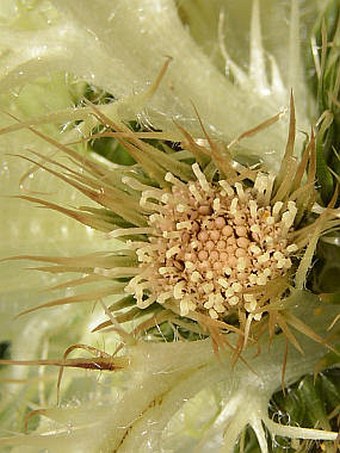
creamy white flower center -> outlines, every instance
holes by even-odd
[[[149,217],[149,223],[155,233],[149,237],[149,242],[136,250],[142,273],[131,280],[128,290],[134,294],[140,307],[144,308],[155,301],[163,304],[170,300],[178,303],[180,314],[185,317],[191,311],[197,311],[208,314],[212,319],[221,319],[234,310],[242,309],[247,313],[253,313],[261,304],[261,293],[254,291],[255,288],[264,288],[267,283],[277,277],[285,275],[292,265],[291,256],[297,249],[296,245],[288,243],[287,234],[293,224],[297,210],[294,202],[289,201],[286,207],[280,202],[263,204],[269,186],[269,177],[260,174],[252,188],[246,188],[240,181],[231,186],[226,180],[221,180],[216,183],[209,183],[196,163],[193,167],[197,180],[184,184],[169,173],[166,179],[173,184],[170,191],[164,191],[160,198],[150,190],[142,195],[142,203],[146,203],[149,198],[158,199],[157,211]],[[261,313],[256,313],[252,316],[258,321],[261,317]]]

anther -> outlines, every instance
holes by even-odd
[[[232,274],[232,269],[229,267],[225,267],[223,270],[225,275],[227,276],[231,276]]]
[[[235,185],[236,191],[238,196],[241,201],[245,201],[246,199],[245,193],[244,192],[243,187],[241,183],[237,182]]]
[[[183,294],[183,290],[185,286],[185,281],[180,281],[175,284],[173,294],[174,294],[174,298],[178,300],[182,298],[184,293]]]
[[[197,163],[196,163],[192,165],[192,167],[193,171],[200,185],[204,192],[209,193],[211,192],[211,189],[209,184],[204,174]]]
[[[192,224],[190,221],[185,221],[181,222],[177,222],[176,227],[177,230],[186,229],[191,230]]]
[[[259,225],[257,224],[255,224],[250,227],[251,232],[259,234],[260,232],[261,234],[261,229]]]
[[[220,186],[224,189],[229,197],[233,197],[235,194],[234,190],[228,182],[224,180],[221,180],[218,182]]]
[[[230,213],[233,215],[235,215],[237,211],[238,198],[234,197],[236,198],[233,198],[230,206]]]
[[[274,205],[272,210],[272,214],[277,220],[278,215],[281,210],[283,206],[283,202],[279,201],[277,201]]]
[[[249,206],[251,218],[256,219],[257,213],[257,204],[255,200],[249,200],[248,204]]]
[[[292,244],[288,246],[287,245],[286,251],[289,253],[293,253],[297,251],[298,250],[298,246],[296,244]]]
[[[196,282],[200,281],[201,277],[200,273],[197,271],[195,271],[191,274],[190,279],[191,281],[195,283],[198,283]]]
[[[203,198],[199,192],[195,184],[193,183],[189,183],[189,190],[196,200],[198,202],[202,202],[203,200]]]
[[[228,303],[233,306],[237,305],[238,304],[240,300],[238,296],[232,296],[232,297],[228,299]]]
[[[218,213],[220,211],[221,207],[221,203],[219,198],[215,198],[213,201],[213,210]]]
[[[232,284],[231,287],[235,292],[238,292],[242,291],[242,285],[237,282],[236,282]]]
[[[209,314],[212,319],[218,319],[218,315],[216,311],[212,308],[209,310]]]

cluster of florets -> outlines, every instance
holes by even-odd
[[[149,224],[153,229],[153,234],[149,236],[149,242],[136,250],[141,272],[131,280],[127,289],[136,296],[138,306],[142,308],[156,301],[161,304],[166,304],[168,300],[177,302],[181,316],[187,316],[191,310],[207,314],[214,319],[222,319],[233,311],[242,309],[256,320],[261,319],[261,299],[259,289],[264,288],[268,282],[286,274],[292,265],[291,256],[297,249],[296,245],[288,242],[287,235],[293,224],[297,211],[294,201],[289,201],[286,206],[280,201],[270,205],[271,182],[269,175],[259,174],[252,187],[245,187],[241,181],[231,185],[225,180],[220,180],[216,183],[209,183],[198,165],[194,163],[193,168],[197,180],[185,184],[168,173],[166,178],[172,185],[170,191],[143,193],[141,203],[146,204],[150,198],[159,202],[154,204],[156,212],[149,217]]]

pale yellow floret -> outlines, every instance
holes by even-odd
[[[249,200],[249,203],[248,201],[251,217],[254,219],[256,219],[257,215],[257,204],[255,200]]]
[[[279,214],[283,206],[283,202],[279,201],[277,201],[274,205],[272,211],[273,217],[274,215],[275,220],[277,220]]]
[[[212,308],[209,310],[209,314],[212,319],[218,319],[218,315],[216,311]]]
[[[176,245],[175,245],[166,251],[166,258],[168,259],[177,254],[180,250],[180,245],[178,244]]]
[[[193,183],[189,183],[188,188],[189,186],[189,190],[196,200],[197,202],[201,202],[203,201],[203,197],[200,194],[195,184]]]
[[[157,300],[160,304],[164,304],[167,300],[171,299],[173,295],[173,292],[171,291],[167,291],[158,295]]]
[[[236,192],[240,201],[243,202],[246,200],[246,196],[244,191],[243,188],[242,184],[237,182],[235,185]]]
[[[226,193],[229,197],[233,197],[235,193],[231,185],[225,180],[221,180],[218,182],[220,186],[224,189]]]
[[[293,253],[297,251],[298,250],[298,246],[295,244],[290,244],[292,245],[288,245],[286,249],[288,253]]]
[[[210,185],[207,180],[204,174],[197,163],[196,163],[192,165],[192,167],[193,171],[200,185],[204,192],[209,193],[207,194],[211,193],[211,189]]]
[[[228,299],[228,303],[232,306],[237,305],[239,303],[240,299],[238,296],[233,296]]]
[[[265,252],[265,253],[259,256],[258,257],[258,262],[261,264],[268,262],[270,258],[269,252]]]
[[[239,202],[238,197],[237,199],[236,197],[232,199],[230,206],[230,213],[233,215],[235,215],[237,211],[238,200]]]

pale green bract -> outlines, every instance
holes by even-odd
[[[127,1],[58,1],[52,2],[23,2],[11,7],[1,31],[2,63],[0,88],[2,92],[55,71],[65,71],[105,90],[119,99],[143,91],[150,80],[154,80],[167,56],[173,59],[164,81],[148,104],[138,97],[118,109],[120,119],[133,120],[137,114],[160,130],[175,131],[174,120],[178,121],[190,131],[200,133],[192,106],[193,103],[211,133],[229,142],[242,133],[287,108],[290,88],[295,94],[300,129],[309,129],[309,114],[314,109],[304,81],[305,76],[300,51],[306,51],[306,46],[300,46],[300,32],[304,37],[309,32],[308,22],[313,20],[319,11],[316,4],[293,1],[273,6],[271,1],[262,1],[261,9],[258,1],[227,2],[213,1],[208,9],[203,2],[178,1],[185,20],[188,16],[189,25],[183,27],[173,0]],[[283,148],[287,122],[282,120],[270,130],[264,143],[260,136],[254,137],[247,146],[250,152],[259,155],[272,166],[277,166],[277,155]],[[209,48],[201,47],[199,28],[203,20]],[[225,75],[227,71],[238,84],[232,83]],[[191,37],[190,28],[194,37],[198,36],[198,43]],[[303,21],[300,25],[300,9],[303,14]],[[263,41],[268,43],[268,49],[263,46]]]
[[[2,105],[1,128],[17,124],[8,113],[24,121],[34,118],[45,118],[44,132],[61,139],[59,125],[85,118],[83,128],[72,132],[76,137],[96,126],[86,119],[82,110],[71,108],[83,92],[83,81],[114,95],[118,101],[103,107],[105,114],[118,121],[139,121],[179,138],[174,119],[194,135],[202,136],[193,104],[211,135],[228,143],[282,111],[282,118],[270,127],[243,141],[244,147],[236,147],[235,152],[248,159],[260,159],[274,171],[278,169],[287,134],[289,91],[294,89],[298,128],[308,132],[316,108],[306,86],[302,57],[313,22],[327,2],[288,1],[284,2],[234,0],[209,2],[189,0],[89,0],[21,1],[3,0],[0,4],[0,97]],[[268,451],[266,435],[262,421],[273,436],[335,440],[335,433],[280,426],[269,420],[267,408],[270,397],[280,386],[285,344],[281,334],[268,352],[263,339],[263,353],[255,358],[253,349],[246,352],[246,363],[231,364],[227,349],[217,360],[209,341],[133,345],[126,349],[132,363],[126,372],[99,376],[92,372],[66,370],[62,383],[62,408],[56,407],[56,372],[51,369],[18,367],[1,370],[1,378],[13,380],[1,383],[0,416],[1,446],[11,446],[12,452],[37,452],[44,448],[51,452],[97,452],[102,451],[137,452],[232,452],[239,435],[249,424],[255,432],[262,452]],[[64,280],[63,276],[42,274],[23,269],[23,262],[1,263],[0,320],[0,340],[12,342],[11,357],[16,359],[59,358],[71,343],[90,344],[109,353],[115,350],[117,338],[89,332],[103,317],[101,306],[66,306],[36,313],[14,320],[18,312],[46,300],[46,295],[41,290]],[[28,254],[71,256],[114,249],[114,242],[56,213],[33,207],[20,200],[1,198],[0,257]],[[1,136],[0,186],[2,195],[37,192],[52,195],[55,202],[71,206],[83,204],[83,196],[50,175],[13,156],[32,148],[48,156],[55,152],[46,142],[22,129]],[[305,351],[304,357],[293,349],[289,351],[285,381],[287,385],[311,371],[325,353],[324,347],[306,338],[299,339]],[[292,305],[297,305],[297,314],[307,310],[318,312],[311,326],[322,336],[333,319],[332,306],[320,310],[316,297],[301,291],[292,295]],[[31,418],[32,434],[25,436],[11,436],[22,430],[26,411],[49,407],[44,416]],[[163,79],[151,97],[147,90],[168,57],[172,59]],[[56,290],[52,296],[65,295],[65,290]]]

